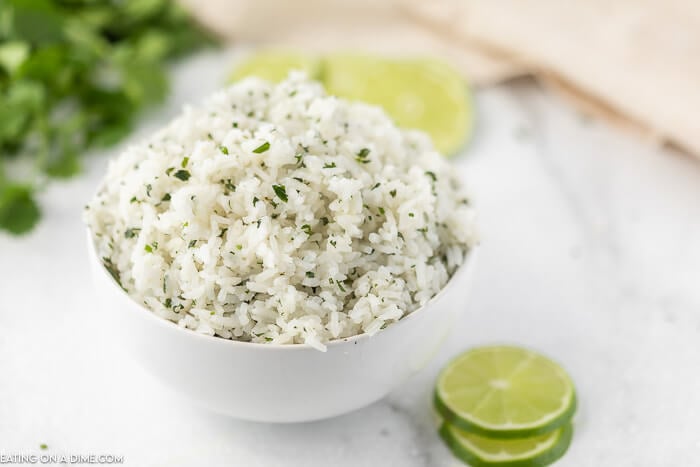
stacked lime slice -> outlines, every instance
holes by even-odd
[[[447,365],[438,378],[434,398],[435,408],[440,416],[440,435],[454,454],[469,465],[478,466],[538,467],[548,465],[560,458],[567,451],[572,435],[571,421],[576,409],[576,396],[572,381],[563,369],[547,358],[530,350],[507,346],[494,346],[474,349],[462,354]]]
[[[406,60],[394,60],[358,54],[338,54],[317,58],[302,53],[287,51],[263,51],[248,57],[234,68],[231,79],[236,80],[249,76],[256,76],[275,82],[284,79],[291,70],[303,70],[311,78],[320,80],[330,94],[349,99],[361,101],[380,106],[402,127],[422,130],[430,135],[437,149],[448,156],[455,155],[463,148],[471,133],[473,108],[469,90],[464,79],[448,65],[440,61],[424,59]]]

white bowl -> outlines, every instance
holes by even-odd
[[[426,365],[449,333],[456,318],[465,308],[476,256],[473,249],[445,287],[423,307],[372,336],[361,335],[330,342],[325,353],[303,344],[286,345],[247,343],[199,334],[157,316],[129,297],[109,274],[97,256],[91,235],[88,231],[89,254],[95,284],[102,303],[109,311],[106,325],[119,341],[119,345],[131,353],[145,369],[171,388],[193,402],[216,412],[242,419],[265,422],[302,422],[332,417],[358,409],[380,399]]]

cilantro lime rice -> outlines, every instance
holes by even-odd
[[[424,133],[399,130],[379,108],[327,96],[320,85],[294,73],[278,86],[251,77],[214,95],[198,106],[190,107],[166,127],[113,160],[95,198],[87,205],[85,217],[105,267],[129,294],[158,316],[200,333],[244,341],[281,344],[306,343],[323,350],[327,341],[363,333],[372,334],[421,307],[445,285],[475,243],[474,212],[449,166]]]

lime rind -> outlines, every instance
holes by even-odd
[[[485,426],[481,424],[471,421],[464,417],[457,414],[444,404],[436,391],[434,398],[434,406],[439,415],[452,425],[462,430],[482,436],[497,439],[514,439],[530,437],[549,433],[567,424],[572,420],[577,408],[577,399],[574,395],[569,407],[555,418],[545,424],[539,425],[535,424],[518,426],[506,429]]]
[[[567,373],[552,361],[532,351],[513,347],[501,346],[476,349],[459,356],[448,365],[439,376],[434,396],[435,409],[450,423],[463,430],[485,436],[502,439],[529,437],[550,432],[565,425],[572,419],[577,407],[577,400],[573,384]],[[494,374],[504,375],[514,380],[519,380],[521,385],[529,386],[525,398],[515,398],[518,388],[510,392],[510,399],[503,399],[502,393],[492,388]],[[535,399],[539,394],[538,386],[545,384],[549,386],[559,385],[561,402],[557,405],[556,399]],[[530,368],[534,373],[535,381],[522,374],[534,361],[538,364]],[[515,422],[511,419],[517,414],[520,418],[532,416],[532,421]],[[479,411],[489,413],[490,420],[479,416]],[[467,396],[467,401],[472,402],[471,407],[466,404],[463,396]]]
[[[562,457],[569,448],[573,434],[573,428],[570,423],[547,435],[536,438],[511,441],[507,440],[496,440],[480,439],[475,435],[462,432],[457,428],[444,421],[439,430],[439,434],[456,457],[474,467],[541,467],[549,465]],[[533,443],[532,449],[523,449],[528,443]],[[520,450],[520,452],[508,454],[509,444],[512,451]],[[490,449],[483,449],[485,443]],[[492,451],[497,447],[497,453]]]

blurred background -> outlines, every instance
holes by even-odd
[[[0,375],[0,454],[28,452],[106,453],[125,456],[125,465],[360,466],[449,466],[455,462],[437,437],[430,413],[430,390],[439,368],[455,353],[481,343],[510,342],[539,349],[562,363],[576,380],[581,402],[573,445],[558,466],[648,466],[695,465],[698,447],[700,367],[700,205],[700,3],[688,0],[554,1],[438,0],[434,1],[246,0],[1,0],[0,13]],[[483,242],[475,292],[462,321],[428,368],[383,401],[345,417],[293,427],[260,425],[231,420],[183,405],[120,351],[100,324],[100,298],[91,292],[81,210],[94,191],[110,157],[171,119],[182,107],[245,75],[286,72],[289,66],[303,68],[337,93],[383,105],[399,124],[426,129],[440,145],[477,199]]]

